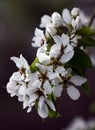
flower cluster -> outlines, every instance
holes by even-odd
[[[38,47],[35,61],[29,66],[28,62],[26,61],[22,55],[20,55],[20,58],[15,57],[11,57],[11,60],[13,60],[18,68],[18,71],[14,73],[13,74],[10,79],[8,84],[7,85],[7,92],[11,94],[11,97],[16,96],[17,96],[19,101],[23,102],[23,108],[27,108],[28,106],[27,112],[31,111],[33,106],[36,106],[37,111],[40,117],[44,118],[51,117],[56,117],[59,115],[57,111],[56,104],[55,102],[57,97],[61,97],[62,91],[66,90],[68,95],[72,100],[76,100],[80,97],[80,93],[78,89],[76,88],[79,86],[86,85],[87,80],[85,77],[84,72],[85,74],[85,69],[89,67],[91,64],[90,60],[87,56],[84,51],[84,45],[80,44],[79,40],[83,38],[81,34],[81,29],[85,30],[85,27],[87,31],[87,29],[80,16],[80,9],[78,8],[73,8],[70,13],[68,9],[64,9],[61,16],[58,12],[54,12],[51,16],[45,15],[41,18],[40,29],[36,28],[35,31],[35,35],[32,40],[32,47]],[[81,59],[85,58],[86,62]]]

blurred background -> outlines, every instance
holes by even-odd
[[[16,97],[10,98],[10,95],[6,92],[6,88],[5,87],[9,79],[13,72],[17,71],[17,68],[16,68],[14,63],[10,61],[10,57],[13,56],[19,56],[21,53],[29,62],[29,64],[31,64],[35,57],[36,53],[36,49],[31,46],[31,40],[34,34],[35,27],[38,27],[40,23],[40,18],[45,14],[51,15],[54,11],[58,11],[60,14],[64,8],[72,9],[74,7],[79,7],[84,11],[86,15],[90,16],[92,14],[93,10],[95,7],[95,0],[0,0],[0,130],[7,130],[5,129],[14,130],[19,130],[23,129],[28,130],[60,130],[68,125],[74,117],[78,116],[82,116],[85,120],[95,117],[95,114],[90,112],[89,110],[89,106],[95,98],[95,68],[88,70],[87,71],[87,77],[90,85],[92,89],[91,93],[92,92],[90,97],[86,95],[84,91],[80,88],[81,96],[79,100],[75,102],[73,101],[64,93],[62,97],[58,99],[57,103],[58,107],[59,110],[62,115],[60,118],[56,119],[47,119],[43,122],[34,109],[31,113],[27,114],[26,112],[27,111],[22,109],[22,103],[18,102]]]

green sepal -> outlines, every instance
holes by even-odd
[[[39,70],[37,66],[36,68],[36,63],[40,63],[39,62],[38,58],[35,58],[35,59],[31,65],[30,68],[31,72],[33,73]]]
[[[87,82],[83,84],[82,87],[89,97],[91,94],[91,90],[89,84]]]
[[[58,111],[53,111],[48,105],[49,115],[48,114],[49,118],[56,118],[60,117],[60,115]]]
[[[55,106],[56,110],[57,111],[53,111],[50,107],[51,106],[48,106],[49,112],[49,117],[51,118],[55,118],[60,117],[60,115],[58,111],[57,110],[55,102],[57,99],[57,98],[53,93],[49,95],[48,94],[48,99],[52,101]],[[47,103],[47,105],[48,105],[48,104]]]
[[[93,38],[89,37],[84,37],[80,39],[78,39],[79,44],[83,45],[84,47],[88,46],[93,47],[95,47],[95,40]]]
[[[77,35],[86,36],[90,36],[95,34],[95,30],[94,32],[89,26],[83,26],[82,29],[78,30],[76,33]]]

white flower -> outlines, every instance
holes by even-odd
[[[43,31],[37,28],[35,30],[35,35],[32,40],[33,41],[32,46],[35,47],[40,47],[45,44],[46,44],[46,39],[44,34]]]
[[[54,12],[51,17],[52,17],[52,22],[55,27],[59,27],[62,26],[63,21],[62,20],[61,16],[58,12]]]
[[[72,16],[77,17],[79,15],[80,11],[80,9],[75,7],[75,9],[74,7],[71,11],[71,14]]]
[[[63,49],[64,52],[60,60],[60,62],[64,64],[65,63],[66,63],[74,56],[74,52],[73,48],[70,44],[69,36],[63,33],[61,36],[61,37],[57,35],[53,37],[55,42],[58,46],[63,47],[64,51]]]
[[[72,100],[76,100],[80,97],[80,93],[78,89],[74,87],[76,86],[80,86],[86,82],[88,80],[86,78],[81,76],[75,75],[74,76],[73,75],[69,81],[71,84],[69,84],[67,88],[67,92],[69,96]]]
[[[27,94],[29,96],[29,100],[24,106],[24,108],[29,107],[30,109],[30,105],[32,108],[31,104],[33,104],[33,106],[37,99],[38,101],[38,114],[43,118],[49,117],[48,116],[49,112],[47,104],[49,105],[49,108],[50,106],[52,110],[56,111],[55,108],[55,107],[52,101],[48,100],[46,95],[49,94],[51,94],[52,90],[51,92],[51,87],[50,83],[46,80],[44,84],[43,85],[43,90],[41,87],[41,83],[42,85],[41,81],[37,80],[33,83],[30,83],[28,87],[29,87]]]
[[[22,55],[20,55],[20,58],[16,57],[11,57],[11,60],[14,61],[19,70],[19,72],[21,75],[20,79],[25,81],[26,82],[30,80],[30,75],[31,73],[30,68],[28,63]],[[17,77],[17,76],[16,75],[16,77]]]

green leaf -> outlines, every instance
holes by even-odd
[[[38,58],[35,58],[34,62],[31,64],[30,69],[32,73],[33,71],[33,73],[39,70],[37,66],[36,68],[36,63],[40,62],[39,61]]]
[[[68,67],[66,68],[70,67],[77,73],[80,75],[83,75],[84,77],[86,68],[91,68],[92,66],[91,60],[90,59],[86,53],[80,49],[76,47],[75,49],[75,53],[73,57],[69,62],[65,64],[65,67]]]
[[[82,87],[87,94],[88,95],[90,96],[91,92],[91,90],[89,84],[87,82],[83,84]]]
[[[82,39],[78,39],[78,41],[81,45],[86,46],[88,46],[95,47],[95,40],[90,37],[83,37]]]
[[[87,26],[83,26],[83,28],[77,31],[76,34],[83,36],[90,36],[95,34],[95,33],[91,28]]]

